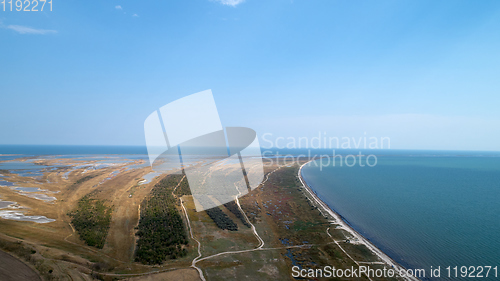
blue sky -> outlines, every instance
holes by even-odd
[[[261,136],[266,133],[274,137],[314,137],[319,133],[339,137],[391,137],[391,148],[420,149],[500,150],[500,78],[500,1],[462,1],[464,0],[421,1],[398,0],[388,1],[343,1],[337,0],[319,1],[275,0],[110,1],[53,0],[53,11],[35,12],[0,11],[0,144],[107,144],[144,145],[143,122],[150,113],[169,102],[206,89],[212,89],[223,125],[252,127]]]

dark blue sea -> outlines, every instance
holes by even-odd
[[[11,156],[1,156],[3,154],[17,154],[37,156],[44,155],[74,155],[97,154],[147,154],[147,148],[144,146],[104,146],[94,145],[96,146],[88,145],[0,145],[0,153],[0,157],[13,157]],[[0,159],[0,160],[7,160],[5,159]]]
[[[499,274],[495,279],[493,269],[491,269],[489,278],[461,278],[461,266],[466,266],[471,270],[470,266],[490,266],[500,268],[500,158],[498,152],[420,152],[394,151],[390,153],[379,153],[377,164],[373,167],[359,165],[347,166],[345,160],[340,167],[340,159],[322,167],[311,164],[304,167],[302,174],[306,181],[325,203],[346,219],[353,228],[402,265],[409,268],[426,270],[426,280],[429,276],[429,268],[441,266],[441,278],[430,278],[430,280],[500,280]],[[445,276],[447,266],[458,267],[458,277],[449,278]],[[353,165],[351,157],[348,164]],[[486,267],[481,274],[485,275]]]

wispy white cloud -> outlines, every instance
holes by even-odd
[[[140,17],[136,14],[133,14],[132,17]]]
[[[40,34],[40,35],[57,33],[57,31],[55,30],[37,29],[25,26],[17,25],[9,25],[5,28],[13,30],[21,34]]]
[[[246,0],[215,0],[215,1],[220,3],[224,5],[235,7],[240,4],[244,2]]]
[[[119,10],[123,10],[122,6],[121,5],[117,5],[116,4],[115,9]]]

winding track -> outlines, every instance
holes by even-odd
[[[236,251],[227,251],[216,254],[202,258],[201,249],[201,243],[194,237],[188,215],[181,198],[181,205],[186,216],[190,232],[191,238],[198,243],[198,256],[193,259],[191,267],[195,268],[199,272],[201,280],[206,281],[203,274],[202,270],[196,266],[196,263],[216,257],[223,255],[232,254],[244,253],[248,252],[264,250],[272,250],[292,248],[309,247],[313,245],[302,245],[292,246],[273,248],[263,248],[264,242],[256,230],[255,226],[250,222],[247,216],[241,207],[237,195],[235,199],[238,206],[240,210],[244,215],[246,220],[251,224],[253,232],[259,242],[259,244],[256,248],[252,249]],[[274,170],[268,173],[264,181],[260,183],[258,187],[262,186],[269,180],[269,176],[275,172],[283,167],[282,165]],[[241,193],[237,194],[241,196]]]
[[[219,253],[202,258],[201,247],[200,241],[195,238],[192,229],[190,220],[182,198],[179,198],[188,226],[191,238],[198,243],[198,256],[193,259],[191,267],[197,270],[202,281],[206,281],[202,269],[196,266],[198,262],[224,255],[233,254],[244,253],[256,251],[271,250],[277,250],[295,248],[307,248],[315,245],[309,244],[282,247],[268,248],[263,248],[264,242],[256,230],[255,226],[250,222],[246,214],[241,207],[238,197],[236,196],[235,200],[240,210],[245,217],[246,220],[251,224],[252,230],[259,243],[259,244],[256,248],[252,249],[236,251],[227,251]],[[169,268],[171,269],[157,270],[136,274],[126,274],[102,273],[102,275],[111,276],[142,276],[154,274],[183,268]],[[338,242],[333,239],[329,232],[330,227],[328,227],[326,231],[328,235],[341,249],[347,256],[357,264],[366,262],[357,262],[340,246]],[[289,165],[283,165],[266,174],[265,180],[260,183],[259,187],[264,185],[272,174],[283,167],[289,167]],[[185,179],[185,175],[179,182],[171,193],[177,198],[174,193],[184,179]],[[73,233],[63,239],[67,242],[80,246],[82,246],[67,240]],[[302,184],[305,185],[300,175],[300,171],[305,164],[299,168],[299,178]],[[123,263],[123,262],[108,256],[109,258]],[[98,251],[88,248],[90,251],[98,252]],[[321,207],[323,202],[317,202]],[[69,224],[74,232],[73,226]],[[373,262],[373,264],[380,264],[377,262]],[[307,188],[306,189],[310,194],[311,192]],[[312,198],[315,199],[313,195],[311,194]],[[324,210],[328,212],[328,208]],[[373,280],[369,277],[370,280]]]
[[[193,259],[191,267],[195,268],[198,272],[201,280],[206,281],[206,280],[204,277],[202,270],[198,267],[197,268],[196,263],[200,260],[198,259],[202,256],[201,251],[201,243],[194,237],[191,226],[189,218],[186,210],[184,206],[182,198],[181,199],[181,204],[182,208],[187,220],[190,234],[192,239],[196,241],[198,245],[198,256]]]
[[[261,249],[264,245],[264,241],[263,240],[257,232],[255,227],[250,221],[240,205],[238,197],[235,198],[237,204],[240,211],[244,216],[246,221],[250,224],[253,232],[256,237],[259,241],[259,245],[257,248],[257,249]]]
[[[202,256],[201,251],[201,243],[194,237],[191,226],[190,220],[183,202],[182,198],[179,198],[180,199],[181,206],[186,217],[187,222],[191,238],[192,239],[197,242],[198,246],[198,256],[193,259],[191,267],[195,268],[198,272],[201,280],[206,281],[203,274],[202,270],[198,267],[196,265],[197,260]],[[186,177],[185,174],[183,177],[172,191],[172,196],[173,194],[174,198],[178,198],[175,194],[174,195],[175,190],[179,187],[182,182]]]

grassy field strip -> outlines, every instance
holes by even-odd
[[[280,247],[270,248],[263,248],[264,242],[257,232],[254,225],[250,222],[244,211],[242,210],[241,206],[237,197],[236,198],[236,202],[240,210],[244,215],[247,220],[251,225],[253,231],[260,243],[258,247],[253,249],[234,251],[228,251],[215,254],[207,257],[201,258],[201,250],[200,252],[201,243],[195,239],[192,233],[190,223],[189,226],[191,236],[194,240],[198,242],[199,247],[198,250],[199,256],[194,259],[191,266],[198,270],[200,274],[200,278],[204,281],[206,281],[200,268],[196,267],[196,263],[216,257],[229,254],[248,253],[248,252],[270,250],[279,250],[295,248],[309,248],[315,245],[312,244],[302,245]],[[258,186],[264,185],[268,180],[270,175],[285,166],[283,165],[270,172],[266,175],[266,179]],[[187,213],[181,199],[181,205],[187,217]],[[188,219],[187,219],[189,224],[189,218]]]
[[[101,275],[105,276],[124,277],[137,277],[155,274],[161,273],[178,270],[185,269],[184,267],[178,268],[173,267],[175,268],[170,268],[157,270],[141,273],[119,273],[99,272],[94,270],[94,272],[98,273]],[[46,260],[49,260],[55,262],[59,262],[73,265],[74,266],[82,266],[81,264],[70,261],[60,260],[61,259],[46,258]]]
[[[187,211],[184,206],[182,198],[178,198],[180,199],[181,206],[186,217],[191,238],[197,242],[198,246],[198,256],[193,259],[191,267],[195,268],[198,272],[201,280],[206,281],[203,274],[202,270],[196,266],[196,260],[202,256],[201,251],[201,243],[195,238],[194,237],[191,227],[190,221],[188,216]],[[185,174],[183,177],[172,191],[172,195],[176,198],[178,197],[174,194],[175,191],[186,177]]]
[[[240,193],[235,198],[236,204],[237,204],[240,211],[245,217],[246,221],[251,225],[253,233],[259,241],[259,246],[255,249],[262,249],[265,243],[258,233],[257,232],[255,226],[251,223],[246,214],[243,210],[239,202],[238,196],[240,195],[242,195],[241,194],[235,184],[236,190]],[[284,166],[279,166],[279,167],[267,174],[265,180],[259,184],[259,186],[263,186],[268,180],[270,175],[276,171],[282,168]]]
[[[236,203],[238,206],[240,211],[244,216],[246,220],[251,226],[253,232],[256,237],[259,241],[259,245],[257,248],[257,249],[261,249],[264,245],[264,241],[263,240],[257,232],[255,227],[250,221],[245,213],[241,207],[238,197],[235,198]]]
[[[191,267],[195,268],[199,272],[200,278],[204,281],[206,281],[203,274],[202,270],[198,267],[196,265],[197,262],[218,256],[226,254],[237,253],[251,252],[252,251],[260,250],[283,249],[281,248],[273,248],[263,249],[264,243],[263,239],[259,236],[256,230],[254,225],[250,222],[248,218],[240,206],[238,198],[236,196],[236,202],[240,210],[243,214],[248,222],[251,224],[253,232],[256,237],[259,241],[259,245],[257,248],[248,250],[236,251],[223,252],[210,256],[201,259],[202,254],[201,253],[201,243],[194,237],[188,215],[183,203],[182,198],[181,199],[181,206],[185,214],[189,229],[191,237],[194,240],[198,243],[198,256],[193,259]],[[283,166],[281,166],[266,175],[266,179],[259,185],[263,185],[268,180],[270,175]],[[181,183],[185,176],[184,176],[179,183],[174,189],[178,187]],[[305,245],[300,246],[294,246],[297,247],[301,247]]]
[[[191,226],[189,218],[186,210],[184,206],[182,198],[181,199],[181,206],[186,217],[188,224],[190,234],[192,239],[196,241],[198,244],[198,255],[197,257],[193,259],[191,267],[195,268],[199,273],[200,277],[201,280],[206,281],[206,280],[204,277],[202,270],[198,267],[196,265],[197,262],[200,257],[202,256],[201,251],[201,243],[194,237]]]
[[[71,244],[75,245],[79,247],[84,248],[89,251],[101,255],[106,256],[106,257],[118,262],[124,264],[125,262],[119,260],[112,257],[101,252],[101,250],[94,249],[87,246],[72,242],[68,240],[67,239],[73,235],[76,231],[72,225],[71,223],[68,223],[71,228],[73,232],[64,238],[64,241]]]
[[[245,253],[255,251],[275,250],[279,250],[295,248],[309,248],[313,246],[317,246],[318,245],[310,244],[303,244],[305,245],[286,246],[282,247],[266,248],[259,248],[244,250],[234,251],[230,251],[218,253],[213,255],[202,258],[196,261],[198,262],[202,261],[216,257],[223,255],[232,254]]]

